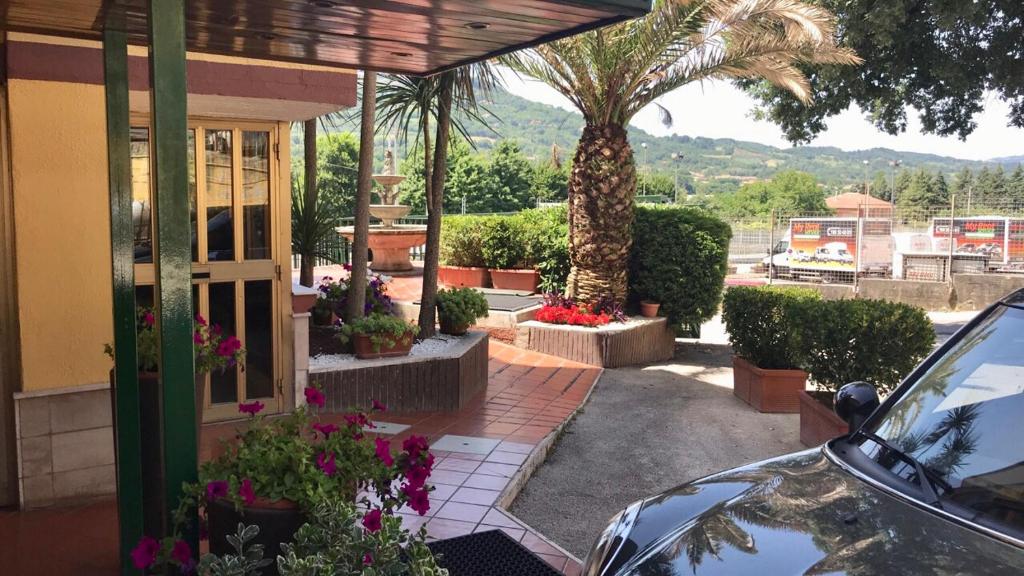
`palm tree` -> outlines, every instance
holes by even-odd
[[[412,133],[421,138],[424,166],[424,176],[427,211],[427,233],[419,317],[420,337],[428,337],[435,333],[437,283],[441,221],[447,162],[447,154],[452,128],[464,138],[472,142],[461,118],[483,122],[476,94],[486,94],[498,85],[498,78],[487,63],[477,63],[426,78],[398,76],[391,77],[380,86],[378,92],[379,128],[389,132],[394,130],[404,137]],[[432,139],[431,132],[431,120],[437,125]]]
[[[572,167],[569,186],[570,254],[572,266],[568,284],[569,294],[589,302],[608,295],[622,302],[627,292],[627,270],[636,182],[636,170],[625,127],[635,114],[665,94],[691,82],[715,79],[756,78],[784,88],[806,103],[811,97],[808,83],[798,65],[815,63],[854,64],[860,61],[851,51],[838,47],[833,40],[833,18],[826,10],[795,0],[657,0],[648,16],[553,42],[504,57],[502,61],[517,72],[546,83],[568,98],[583,114],[585,122]],[[671,114],[659,105],[664,123],[671,125]]]
[[[351,266],[351,274],[347,302],[346,321],[350,321],[363,317],[366,299],[369,227],[369,209],[372,184],[376,95],[376,72],[364,71],[363,76],[361,106],[359,159]]]

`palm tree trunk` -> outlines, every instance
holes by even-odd
[[[453,94],[453,76],[450,72],[443,75],[438,96],[437,123],[432,173],[426,178],[430,183],[427,196],[428,208],[426,247],[424,257],[423,279],[419,319],[420,337],[425,338],[435,334],[437,284],[439,260],[439,250],[448,146],[451,122],[451,114]]]
[[[317,185],[317,118],[304,121],[304,185],[305,194],[304,201],[306,214],[313,214],[316,208],[318,192]],[[300,285],[311,287],[313,283],[315,256],[311,254],[301,254],[300,273]]]
[[[586,125],[580,138],[571,173],[568,190],[571,271],[568,280],[568,294],[584,302],[591,302],[599,298],[609,296],[620,302],[624,302],[627,294],[627,268],[632,239],[633,210],[636,187],[636,173],[632,150],[623,126],[611,124],[603,126]]]
[[[351,270],[346,312],[347,322],[364,317],[366,299],[368,254],[369,210],[372,181],[374,150],[374,139],[376,96],[376,72],[364,71],[363,78],[361,122],[357,185],[355,204],[354,238],[352,247]]]

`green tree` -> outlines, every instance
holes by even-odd
[[[638,174],[637,193],[648,196],[659,195],[667,198],[669,202],[674,202],[675,196],[675,188],[673,176],[662,173],[655,173],[642,172]]]
[[[911,184],[913,179],[913,174],[908,168],[902,168],[896,176],[893,191],[896,205],[901,205],[903,195],[905,195]]]
[[[349,132],[337,132],[317,137],[318,192],[319,200],[328,216],[336,220],[353,216],[358,172],[359,144],[357,136]]]
[[[567,200],[569,173],[565,166],[557,166],[551,161],[534,166],[531,188],[531,197],[542,202],[561,202]]]
[[[995,209],[1004,207],[1009,199],[1006,175],[1001,165],[992,170],[987,165],[979,171],[973,195],[973,206]]]
[[[948,207],[948,189],[944,194],[934,176],[921,168],[914,173],[906,190],[898,197],[897,202],[905,217],[914,220],[921,220],[926,218],[939,207]]]
[[[812,175],[797,171],[787,171],[777,174],[772,180],[744,184],[734,193],[722,195],[714,199],[714,205],[725,215],[731,217],[741,217],[767,216],[774,209],[777,214],[792,215],[829,212],[824,191]]]
[[[1015,209],[1020,210],[1024,205],[1024,167],[1019,163],[1008,180],[1008,193]]]
[[[880,199],[888,201],[891,200],[890,179],[886,173],[882,171],[875,172],[875,174],[870,187],[870,195]]]
[[[973,172],[967,167],[965,167],[955,175],[951,191],[964,201],[968,198],[968,196],[973,194],[973,188],[975,184]]]
[[[623,302],[627,293],[627,269],[631,243],[636,176],[634,155],[625,128],[635,114],[668,93],[689,83],[717,78],[759,78],[793,92],[800,101],[810,101],[807,77],[796,68],[801,64],[856,64],[859,60],[851,51],[837,48],[833,41],[833,21],[830,13],[799,1],[755,0],[710,0],[703,2],[655,1],[648,16],[562,39],[506,56],[503,61],[517,72],[538,79],[566,96],[582,114],[585,124],[578,143],[569,186],[570,257],[572,268],[568,282],[568,294],[589,302],[605,296]],[[671,123],[671,115],[661,106],[665,123]]]
[[[473,152],[465,142],[459,142],[452,145],[449,150],[448,177],[447,193],[444,203],[445,213],[454,214],[462,212],[463,200],[467,213],[485,213],[506,211],[499,197],[501,183],[496,179],[483,155]]]
[[[496,185],[494,205],[490,211],[500,212],[518,211],[532,206],[536,203],[532,193],[533,175],[533,168],[517,143],[511,140],[501,140],[491,154],[489,172]]]
[[[965,137],[976,128],[975,116],[983,110],[987,93],[995,92],[1010,103],[1009,124],[1024,128],[1024,76],[1020,71],[1020,43],[1024,33],[1024,3],[1008,0],[982,0],[970,1],[926,0],[883,2],[860,0],[816,0],[815,4],[837,15],[837,28],[843,31],[842,45],[855,51],[866,62],[862,67],[820,66],[810,80],[814,101],[810,106],[800,106],[788,92],[750,79],[741,82],[762,101],[762,115],[781,125],[788,138],[794,142],[807,142],[826,128],[826,118],[843,112],[855,104],[865,111],[879,129],[894,134],[906,131],[908,107],[918,110],[924,132]]]

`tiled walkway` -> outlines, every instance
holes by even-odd
[[[400,425],[393,428],[398,441],[412,434],[428,436],[438,458],[431,480],[435,486],[428,515],[421,517],[412,513],[404,517],[413,529],[425,523],[430,537],[443,538],[495,528],[504,530],[565,574],[579,574],[579,562],[495,504],[529,460],[532,452],[579,407],[598,378],[600,369],[520,349],[493,341],[490,345],[489,381],[486,393],[457,413],[385,413],[379,420]],[[0,512],[0,555],[6,564],[0,572],[22,575],[45,574],[110,574],[115,572],[117,547],[116,506],[109,500],[75,507],[27,512]],[[231,423],[204,427],[201,453],[207,457],[217,438],[231,435],[236,425]]]

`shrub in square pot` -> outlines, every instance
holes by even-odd
[[[489,310],[487,301],[483,294],[472,288],[453,288],[437,291],[437,308],[441,333],[446,334],[460,336],[465,334],[470,326],[479,318],[488,316]]]
[[[723,318],[733,347],[734,395],[761,412],[799,412],[799,393],[805,388],[807,373],[800,369],[800,361],[803,350],[803,333],[806,322],[813,322],[812,306],[821,300],[817,291],[795,288],[755,287],[736,286],[727,290],[723,302]]]
[[[370,359],[388,357],[396,357],[408,355],[412,347],[419,327],[391,314],[374,313],[364,317],[342,325],[338,338],[345,342],[351,342],[356,357],[360,359]]]
[[[490,217],[460,215],[462,216],[447,216],[443,218],[440,245],[440,265],[438,271],[438,280],[441,285],[455,287],[476,287],[485,288],[490,286],[490,275],[484,262],[481,245],[481,229]]]
[[[844,384],[863,380],[876,387],[879,394],[883,396],[895,388],[932,349],[935,337],[933,327],[924,310],[910,305],[881,300],[853,300],[822,301],[815,304],[804,334],[805,353],[801,359],[802,366],[807,370],[818,390],[802,391],[800,403],[800,441],[807,446],[815,446],[849,431],[846,422],[833,412],[833,394]]]
[[[526,230],[523,220],[515,217],[494,217],[482,228],[482,253],[489,270],[493,288],[529,292],[536,292],[540,283],[540,274],[528,261],[528,252],[525,240]]]

